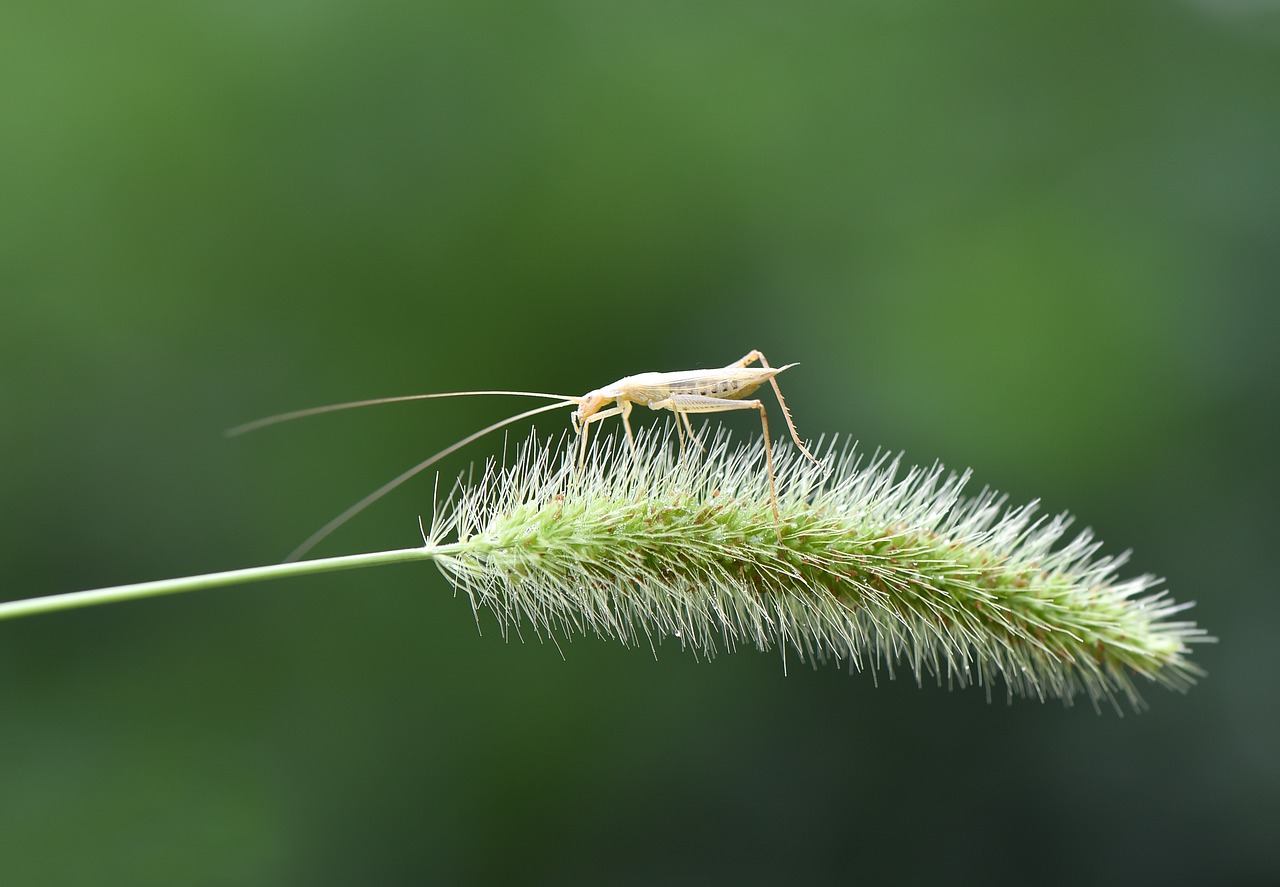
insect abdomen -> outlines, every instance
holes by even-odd
[[[757,389],[763,381],[746,381],[735,379],[720,378],[715,380],[701,381],[688,381],[671,385],[672,394],[690,394],[721,399],[734,400],[740,399],[749,395]]]

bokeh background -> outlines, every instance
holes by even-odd
[[[385,568],[0,623],[0,882],[11,885],[835,882],[1280,883],[1280,610],[1275,583],[1280,291],[1280,15],[1264,0],[921,3],[220,2],[7,4],[0,13],[0,587],[10,599],[274,562],[331,516],[414,461],[528,402],[473,400],[384,407],[223,439],[222,429],[276,411],[381,395],[508,385],[576,394],[634,371],[719,366],[758,346],[775,362],[800,361],[783,386],[803,434],[844,436],[976,472],[976,483],[1074,512],[1116,551],[1135,549],[1129,572],[1157,572],[1221,643],[1196,652],[1210,677],[1185,697],[1155,687],[1141,716],[1026,701],[794,666],[750,649],[701,663],[668,644],[660,656],[592,638],[507,644],[428,566]],[[413,545],[434,486],[424,477],[350,523],[318,555]],[[503,447],[496,437],[443,464],[445,481]],[[554,413],[537,430],[558,434],[566,418]]]

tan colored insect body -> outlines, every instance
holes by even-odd
[[[794,442],[805,456],[818,463],[800,439],[775,378],[780,373],[797,364],[790,364],[775,368],[770,366],[762,353],[754,349],[739,360],[723,368],[664,373],[652,372],[625,377],[610,385],[591,392],[578,399],[578,408],[573,415],[574,428],[580,437],[580,460],[585,457],[590,425],[616,415],[621,417],[629,443],[635,449],[634,436],[628,419],[634,404],[644,405],[653,410],[670,410],[678,416],[677,431],[681,431],[681,423],[692,441],[694,437],[689,414],[751,409],[759,411],[770,482],[771,502],[776,520],[778,515],[771,442],[765,408],[761,401],[747,398],[768,381],[773,388]],[[603,408],[612,401],[616,406]],[[758,361],[759,367],[748,366]]]
[[[774,390],[793,441],[808,459],[821,464],[801,441],[775,377],[796,364],[771,367],[761,352],[754,350],[726,367],[665,373],[649,372],[628,376],[580,397],[536,392],[498,390],[433,393],[338,404],[278,415],[231,429],[228,434],[235,435],[278,422],[355,407],[412,400],[479,395],[509,395],[551,398],[559,402],[514,415],[472,434],[414,466],[352,506],[312,536],[288,558],[294,561],[345,521],[428,466],[487,433],[536,414],[572,405],[579,407],[572,415],[573,428],[580,439],[579,462],[584,461],[591,426],[614,416],[620,416],[630,445],[635,452],[635,441],[629,418],[634,405],[644,405],[653,410],[669,410],[677,415],[676,425],[683,448],[685,433],[696,442],[688,415],[752,409],[760,414],[773,512],[780,529],[771,440],[765,408],[759,399],[746,399],[768,381]]]

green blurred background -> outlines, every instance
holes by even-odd
[[[1135,548],[1127,573],[1156,572],[1221,643],[1196,651],[1211,676],[1186,697],[1151,688],[1151,712],[1129,717],[895,681],[793,666],[748,649],[705,664],[667,644],[660,656],[587,637],[563,645],[506,643],[429,567],[403,567],[254,586],[0,624],[0,884],[798,883],[808,879],[1135,884],[1280,882],[1280,615],[1275,580],[1280,284],[1280,18],[1273,2],[844,3],[219,2],[11,4],[0,10],[0,536],[6,599],[274,562],[328,518],[415,460],[527,402],[471,400],[377,408],[223,440],[221,429],[276,411],[373,396],[493,386],[579,393],[632,372],[723,365],[756,346],[776,362],[801,361],[783,386],[803,434],[836,434],[977,472],[975,481],[1076,514],[1116,551]],[[350,523],[316,555],[412,545],[433,492],[426,477]],[[446,480],[502,447],[494,438],[443,465]]]

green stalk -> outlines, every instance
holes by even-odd
[[[452,550],[453,546],[445,545],[373,552],[226,571],[179,578],[144,582],[93,590],[68,593],[0,603],[0,620],[180,593],[225,587],[238,584],[367,567],[433,559],[441,551]]]

